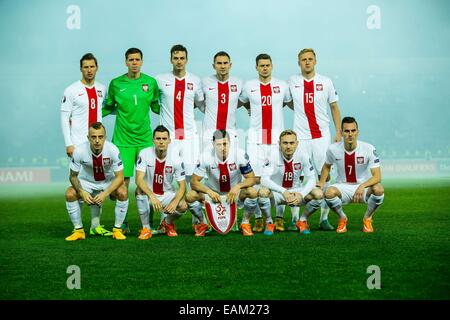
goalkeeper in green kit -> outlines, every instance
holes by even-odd
[[[140,71],[143,63],[143,55],[141,50],[137,48],[129,48],[125,54],[125,61],[128,68],[128,72],[112,80],[109,86],[107,98],[102,110],[102,116],[104,117],[112,113],[116,114],[115,126],[112,141],[119,149],[124,168],[125,183],[128,189],[130,179],[134,173],[134,166],[140,151],[145,148],[153,145],[152,140],[152,131],[150,123],[150,108],[154,113],[159,114],[160,109],[159,100],[159,91],[156,80]],[[136,201],[139,214],[144,214],[149,208],[149,204],[147,196],[138,188],[136,191]],[[126,218],[121,228],[124,234],[128,233],[129,229],[127,220]]]

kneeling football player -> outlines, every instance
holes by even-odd
[[[155,212],[160,212],[161,219],[159,231],[162,231],[171,237],[177,236],[174,221],[182,216],[187,209],[187,205],[184,199],[186,188],[185,173],[182,160],[176,152],[171,152],[169,145],[171,141],[169,131],[166,127],[160,125],[153,131],[153,147],[148,147],[140,151],[136,167],[136,184],[145,194],[149,198],[149,202]],[[142,226],[143,226],[138,239],[145,240],[152,237],[152,232],[149,221],[150,206],[144,210],[139,210]],[[177,180],[178,190],[174,191],[173,180]]]
[[[66,207],[70,218],[74,226],[73,233],[65,239],[69,241],[86,239],[81,216],[81,204],[84,202],[91,206],[92,214],[99,217],[93,221],[99,220],[97,225],[92,225],[90,232],[93,235],[99,234],[100,235],[111,236],[116,239],[121,240],[126,239],[120,228],[126,215],[128,208],[128,198],[127,189],[124,183],[123,165],[120,157],[118,148],[113,144],[106,140],[106,131],[104,126],[100,122],[96,122],[89,125],[88,136],[88,141],[79,145],[75,148],[70,166],[70,182],[73,185],[66,190]],[[112,233],[104,228],[99,223],[101,208],[104,201],[108,196],[112,196],[116,198],[115,214],[115,221]]]
[[[253,187],[256,181],[254,173],[247,156],[243,150],[237,147],[235,152],[230,152],[230,138],[228,133],[224,130],[216,130],[213,135],[213,150],[208,149],[201,156],[199,162],[191,178],[191,190],[187,193],[186,198],[191,212],[200,221],[194,228],[196,236],[204,236],[208,227],[205,221],[201,204],[205,199],[205,195],[208,195],[211,200],[216,203],[221,202],[221,196],[225,196],[228,203],[237,203],[239,208],[244,208],[244,215],[241,226],[242,231],[245,236],[253,236],[249,222],[249,219],[256,209],[257,203],[257,192]],[[202,183],[202,178],[206,178],[206,182]]]

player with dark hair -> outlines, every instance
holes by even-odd
[[[188,208],[184,199],[186,189],[185,174],[182,160],[176,152],[171,152],[169,145],[171,142],[169,130],[160,124],[155,129],[153,133],[153,147],[146,148],[141,151],[136,166],[136,184],[149,199],[150,204],[154,211],[161,213],[161,220],[160,228],[170,237],[177,236],[174,223]],[[140,216],[143,227],[140,233],[139,239],[144,240],[148,239],[153,236],[149,221],[149,214],[150,210],[149,206],[145,212],[140,211]],[[174,179],[178,184],[178,190],[175,191],[173,184]]]
[[[150,122],[150,109],[155,113],[159,114],[159,92],[156,81],[153,77],[141,72],[141,68],[143,64],[143,55],[141,50],[137,48],[129,48],[125,54],[125,63],[128,69],[126,73],[112,80],[109,86],[108,95],[103,111],[104,116],[114,113],[116,118],[112,142],[120,149],[124,164],[124,169],[125,183],[128,187],[131,178],[134,174],[134,166],[140,151],[145,148],[152,146],[152,134]],[[144,212],[149,205],[146,197],[137,187],[136,192],[136,200],[139,213]],[[130,231],[126,220],[122,228],[125,233]]]
[[[257,205],[257,192],[253,187],[256,181],[254,173],[247,156],[242,149],[237,149],[237,153],[230,153],[230,139],[228,133],[224,130],[217,130],[213,135],[213,150],[208,149],[201,155],[200,160],[191,178],[191,190],[187,193],[186,198],[190,209],[197,218],[199,222],[194,228],[196,236],[204,236],[208,227],[204,219],[201,202],[205,200],[206,193],[213,202],[221,202],[221,196],[225,196],[228,203],[237,203],[239,207],[244,207],[244,217],[242,221],[241,228],[244,236],[253,236],[249,221]],[[201,182],[203,178],[207,179],[205,183]]]
[[[384,189],[381,183],[381,174],[380,161],[374,146],[368,143],[358,140],[359,131],[357,121],[352,117],[343,117],[341,125],[341,133],[344,141],[331,144],[327,150],[325,162],[321,171],[321,176],[318,186],[323,187],[330,172],[332,164],[337,167],[337,178],[336,183],[328,187],[325,192],[325,200],[330,208],[339,215],[339,222],[336,232],[343,233],[347,231],[347,217],[344,212],[342,206],[349,203],[367,203],[367,208],[363,220],[363,232],[373,232],[372,219],[374,213],[383,202],[384,198]]]

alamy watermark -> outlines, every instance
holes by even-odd
[[[69,290],[77,289],[81,289],[81,271],[79,266],[75,265],[71,265],[67,267],[66,273],[71,275],[67,278],[66,285]]]
[[[368,278],[366,284],[368,289],[372,290],[375,289],[381,289],[381,274],[380,267],[376,265],[371,265],[367,267],[367,274],[371,274]]]

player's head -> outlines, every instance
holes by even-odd
[[[128,66],[128,71],[132,73],[139,73],[142,65],[143,63],[143,54],[141,50],[137,48],[130,48],[126,51],[125,56],[125,60],[127,68]]]
[[[357,140],[359,132],[358,125],[357,121],[352,117],[344,117],[341,122],[341,133],[344,139],[344,143],[348,144],[352,144]]]
[[[292,157],[296,150],[299,142],[298,142],[296,133],[292,130],[288,129],[290,130],[285,130],[280,134],[279,139],[279,146],[280,150],[285,158],[289,159],[292,158]]]
[[[259,76],[263,78],[267,78],[271,76],[272,70],[272,61],[271,56],[265,53],[262,53],[257,56],[255,60],[256,60],[256,69],[258,73]]]
[[[163,152],[161,151],[166,151],[170,142],[171,143],[169,130],[164,126],[163,125],[159,125],[154,129],[153,134],[153,143],[155,147],[156,151]]]
[[[213,135],[213,144],[216,154],[219,158],[220,159],[225,160],[228,156],[230,142],[230,138],[228,132],[225,130],[216,130]]]
[[[91,82],[96,79],[95,78],[98,67],[97,59],[95,57],[92,53],[85,53],[80,60],[80,68],[84,82]]]
[[[301,70],[302,74],[309,74],[314,72],[316,63],[316,55],[313,49],[311,48],[305,48],[300,51],[298,55],[298,64]]]
[[[217,74],[218,75],[223,76],[227,76],[232,65],[230,57],[228,53],[224,51],[219,51],[214,55],[213,66]]]
[[[106,130],[102,123],[100,122],[94,122],[89,126],[88,133],[88,140],[90,144],[91,148],[92,151],[96,154],[98,154],[102,152],[103,148],[106,138]]]
[[[172,47],[170,51],[171,63],[173,66],[173,71],[184,71],[188,60],[188,52],[186,48],[182,45],[181,44],[177,44]]]

